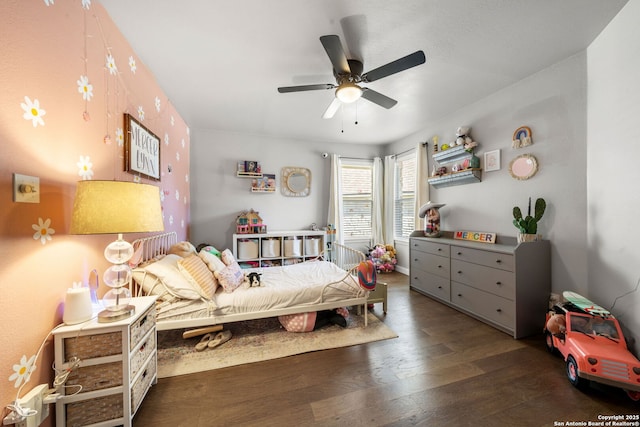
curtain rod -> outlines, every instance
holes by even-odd
[[[397,156],[396,157],[407,153],[415,149],[413,148],[409,148],[411,149],[408,149],[399,153],[394,154],[390,154],[393,156]],[[428,144],[428,142],[423,142],[422,144],[423,146],[427,146]]]
[[[339,155],[340,158],[350,160],[373,160],[373,158],[365,158],[351,157],[347,157]],[[399,153],[391,154],[389,155],[394,156],[399,156],[409,152],[410,151],[414,149],[415,148],[411,148],[406,150]],[[427,146],[429,142],[423,142],[422,144],[423,146]],[[376,157],[380,157],[378,156],[373,156]]]

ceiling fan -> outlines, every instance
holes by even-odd
[[[369,83],[419,65],[425,62],[424,52],[420,50],[363,74],[363,62],[353,59],[347,59],[339,37],[335,35],[326,35],[319,38],[333,66],[333,72],[337,84],[319,84],[283,87],[278,88],[278,93],[284,93],[317,90],[336,89],[335,98],[323,114],[323,118],[327,119],[332,118],[342,103],[351,103],[357,101],[360,97],[388,109],[396,105],[397,101],[369,88],[360,86],[363,83]]]

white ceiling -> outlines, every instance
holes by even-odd
[[[627,0],[304,0],[134,0],[100,0],[140,58],[152,71],[169,99],[192,129],[218,129],[307,141],[366,143],[382,144],[395,141],[424,128],[428,123],[514,83],[586,48],[623,6]],[[363,60],[365,72],[418,50],[424,50],[427,63],[365,85],[399,102],[389,111],[363,99],[344,107],[330,121],[320,117],[334,97],[333,90],[313,91],[279,94],[276,87],[322,83],[335,83],[330,62],[318,38],[328,34],[339,34],[348,57]]]

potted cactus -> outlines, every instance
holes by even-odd
[[[518,242],[538,241],[541,237],[537,232],[537,226],[545,211],[546,207],[546,203],[543,198],[539,198],[535,201],[534,212],[534,216],[531,216],[531,198],[529,198],[527,217],[523,217],[521,210],[517,206],[513,208],[513,214],[514,218],[513,223],[520,232],[518,235]]]

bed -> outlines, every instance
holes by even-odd
[[[157,330],[200,328],[222,325],[226,323],[346,307],[357,307],[357,315],[363,315],[367,327],[367,299],[369,292],[359,284],[356,271],[360,262],[366,259],[362,252],[334,243],[331,252],[332,262],[325,259],[322,254],[317,259],[285,266],[243,269],[243,275],[253,271],[261,273],[261,287],[240,286],[228,293],[222,286],[218,286],[212,296],[185,294],[184,283],[178,271],[158,272],[159,264],[175,262],[177,255],[169,254],[170,249],[177,243],[177,234],[172,232],[139,239],[133,242],[138,257],[133,272],[132,290],[135,296],[157,294]]]

